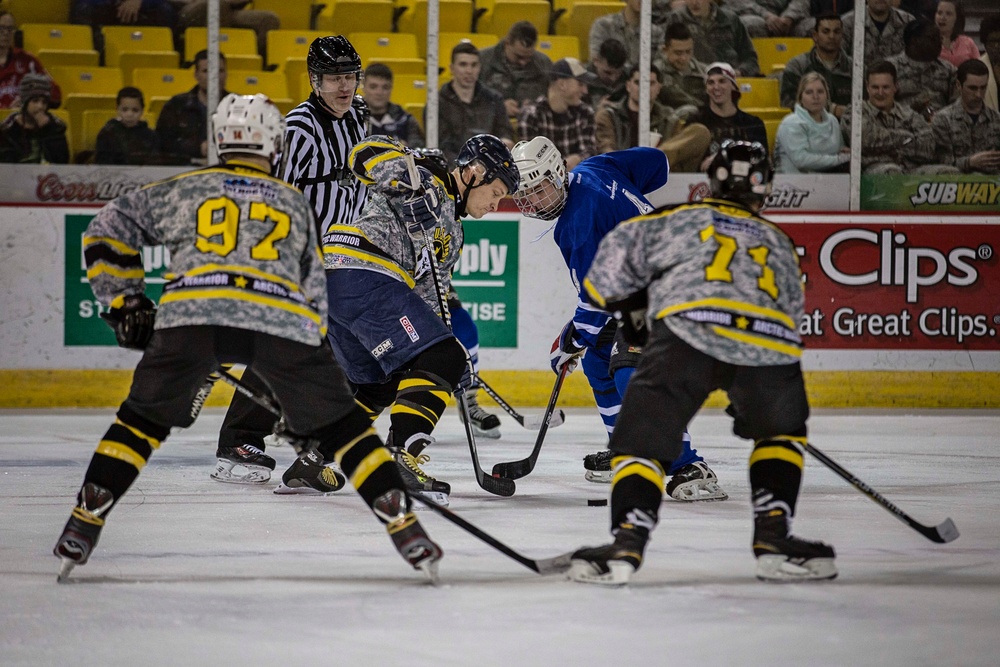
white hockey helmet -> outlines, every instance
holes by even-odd
[[[278,107],[266,96],[260,93],[250,96],[229,94],[221,101],[212,117],[213,135],[219,157],[232,153],[240,153],[257,155],[269,159],[273,173],[278,172],[283,154],[283,147],[286,122]]]
[[[564,158],[554,144],[547,137],[537,136],[529,141],[522,141],[515,145],[511,152],[520,174],[520,187],[513,195],[513,199],[520,211],[526,215],[546,220],[554,220],[564,209],[568,195],[567,177]]]

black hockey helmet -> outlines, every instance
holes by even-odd
[[[762,204],[771,191],[774,171],[769,161],[766,148],[758,142],[724,140],[707,170],[713,197],[732,200],[751,206]]]
[[[478,134],[469,139],[463,146],[456,159],[457,166],[461,169],[476,161],[481,162],[486,169],[481,184],[487,184],[499,178],[508,189],[508,194],[512,195],[518,190],[520,179],[519,171],[507,146],[498,138],[489,134]]]
[[[307,68],[310,75],[319,76],[326,74],[356,74],[360,77],[362,70],[361,58],[348,39],[342,35],[318,37],[310,45],[307,57]]]

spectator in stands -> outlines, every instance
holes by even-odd
[[[667,155],[671,172],[688,172],[699,171],[701,161],[711,141],[711,134],[705,126],[697,123],[687,124],[671,109],[656,100],[661,87],[659,68],[652,64],[649,74],[651,103],[650,108],[650,131],[654,134],[652,143]],[[628,73],[627,98],[618,103],[610,103],[597,111],[595,120],[598,152],[604,153],[638,146],[639,86],[642,74],[634,65]]]
[[[917,18],[904,28],[904,52],[886,59],[896,67],[898,81],[895,99],[897,103],[906,104],[922,115],[929,123],[934,113],[956,99],[956,67],[949,62],[940,58],[941,44],[941,34],[934,22],[924,18]]]
[[[61,91],[38,59],[26,51],[14,46],[14,34],[16,30],[15,17],[9,12],[0,10],[0,108],[17,108],[22,106],[18,93],[22,78],[29,73],[40,74],[50,79],[51,87],[50,106],[54,108],[59,106],[61,99]]]
[[[980,39],[984,46],[985,52],[980,59],[989,67],[989,80],[984,103],[986,107],[996,110],[1000,110],[1000,100],[998,100],[998,81],[1000,81],[1000,13],[996,13],[982,19],[980,26]]]
[[[712,135],[712,140],[701,166],[701,171],[707,168],[723,140],[727,139],[760,143],[765,148],[769,146],[765,124],[759,117],[746,113],[738,108],[738,102],[741,96],[737,82],[734,68],[727,63],[716,62],[708,65],[705,86],[709,103],[698,118],[698,122],[708,128]]]
[[[865,21],[865,39],[864,62],[869,66],[899,53],[904,50],[903,33],[905,25],[914,19],[913,15],[891,6],[890,0],[868,0]],[[843,15],[843,32],[848,36],[845,42],[845,49],[853,58],[853,37],[855,21],[855,11]]]
[[[364,73],[363,94],[369,110],[369,135],[388,135],[396,138],[409,147],[415,148],[424,147],[424,136],[416,119],[401,106],[391,102],[393,87],[393,71],[383,63],[373,63],[366,68]]]
[[[625,98],[627,55],[624,45],[618,39],[609,39],[601,44],[597,53],[593,54],[588,70],[596,76],[594,83],[588,86],[591,106],[596,110],[606,103],[620,101]]]
[[[958,173],[958,168],[934,163],[935,142],[931,127],[923,117],[905,105],[895,104],[895,95],[897,88],[897,73],[892,63],[882,61],[869,68],[866,77],[867,101],[862,102],[862,155],[861,160],[863,172],[871,174],[901,174],[906,173],[925,174]],[[849,109],[841,120],[841,128],[845,141],[849,141],[851,134],[851,114]]]
[[[775,147],[775,165],[777,173],[840,172],[849,171],[850,149],[845,146],[837,118],[827,110],[829,95],[828,83],[820,72],[811,71],[802,76],[799,82],[794,111],[783,119],[778,128]]]
[[[45,75],[36,73],[28,73],[21,78],[18,96],[21,101],[20,110],[7,118],[0,126],[0,163],[38,163],[67,164],[69,160],[69,150],[66,136],[67,128],[64,122],[49,112],[52,88],[51,80]]]
[[[970,172],[995,174],[1000,173],[1000,112],[985,106],[984,99],[989,79],[989,68],[979,59],[970,59],[961,64],[957,71],[960,99],[936,113],[931,124],[935,139],[937,162],[953,165],[963,172]]]
[[[809,20],[809,0],[728,0],[727,6],[736,12],[746,27],[751,37],[782,37],[789,36],[808,37],[813,23]]]
[[[668,14],[666,24],[685,23],[694,39],[694,56],[703,63],[718,62],[729,63],[739,76],[760,76],[760,70],[758,58],[746,28],[735,13],[724,7],[717,5],[711,0],[687,0],[686,5]]]
[[[598,53],[601,45],[608,39],[615,39],[621,42],[625,47],[629,65],[635,65],[639,64],[640,45],[639,41],[640,23],[640,15],[642,0],[626,0],[623,8],[620,12],[609,14],[599,17],[592,22],[589,34],[589,51],[591,59]],[[662,26],[654,24],[651,27],[651,47],[654,58],[659,54],[663,42],[664,30]]]
[[[842,18],[834,12],[816,17],[812,36],[815,46],[807,53],[796,56],[787,62],[781,76],[781,106],[792,108],[796,103],[801,78],[808,72],[818,72],[827,80],[831,113],[839,119],[851,102],[852,86],[852,61],[843,48],[844,35]]]
[[[705,89],[706,65],[694,57],[694,38],[685,23],[673,23],[668,26],[665,33],[663,52],[664,58],[662,77],[663,83],[659,97],[659,101],[675,110],[679,117],[686,120],[698,116],[707,102]]]
[[[251,0],[219,0],[220,26],[228,28],[241,28],[254,30],[256,34],[259,54],[266,56],[266,35],[268,31],[278,29],[280,25],[280,19],[274,12],[245,9]],[[188,26],[207,26],[207,10],[209,0],[173,0],[180,5],[177,26],[182,33]]]
[[[479,50],[470,42],[461,42],[452,49],[451,60],[452,80],[442,86],[439,95],[439,146],[450,164],[455,160],[466,141],[476,134],[491,134],[503,140],[509,147],[513,146],[513,132],[501,94],[484,84],[479,78],[481,67]]]
[[[957,67],[967,60],[979,58],[979,49],[973,40],[964,34],[966,18],[964,8],[961,0],[939,0],[935,12],[934,21],[942,36],[942,45],[940,57]]]
[[[100,35],[100,27],[106,25],[128,25],[173,27],[175,22],[174,8],[168,0],[73,0],[70,12],[70,23],[93,26],[95,37]]]
[[[207,113],[208,53],[205,49],[196,54],[193,72],[197,85],[188,92],[176,95],[166,102],[159,116],[156,131],[160,139],[161,155],[164,163],[182,165],[203,164],[207,154]],[[227,75],[226,60],[224,55],[219,53],[219,94],[220,100],[230,93],[225,89]]]
[[[156,133],[142,118],[144,110],[144,98],[141,91],[134,87],[125,87],[118,92],[116,100],[118,117],[108,121],[98,134],[94,162],[98,164],[139,165],[159,164],[159,139]]]
[[[587,94],[587,86],[597,78],[586,69],[578,59],[569,57],[558,60],[553,64],[547,93],[523,108],[518,120],[518,132],[521,139],[526,141],[536,136],[545,136],[553,142],[563,156],[568,170],[573,168],[583,160],[597,153],[594,110],[584,102]]]
[[[513,24],[502,41],[495,45],[484,49],[480,53],[481,67],[479,78],[483,84],[500,93],[503,97],[509,118],[516,118],[523,104],[545,94],[548,84],[547,74],[552,64],[549,58],[535,48],[538,41],[538,32],[534,25],[527,21],[520,21]]]

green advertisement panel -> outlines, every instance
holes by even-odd
[[[863,210],[873,211],[919,212],[924,213],[947,212],[1000,213],[1000,176],[981,174],[963,175],[922,176],[918,175],[863,175],[861,183],[861,204]]]
[[[94,215],[88,214],[65,215],[65,291],[64,346],[116,346],[115,336],[110,327],[99,317],[104,308],[94,296],[87,279],[86,265],[83,254],[82,240],[87,227]],[[143,248],[143,259],[146,272],[147,296],[157,302],[161,294],[163,282],[162,274],[168,262],[167,253],[163,247]]]
[[[452,278],[452,283],[463,304],[477,324],[481,347],[517,348],[519,247],[519,220],[493,220],[487,219],[469,220],[464,223],[465,241],[463,252]]]

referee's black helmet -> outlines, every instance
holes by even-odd
[[[360,77],[362,70],[361,58],[353,46],[347,38],[341,35],[319,37],[311,43],[307,57],[307,68],[310,75],[337,74],[356,74]]]

